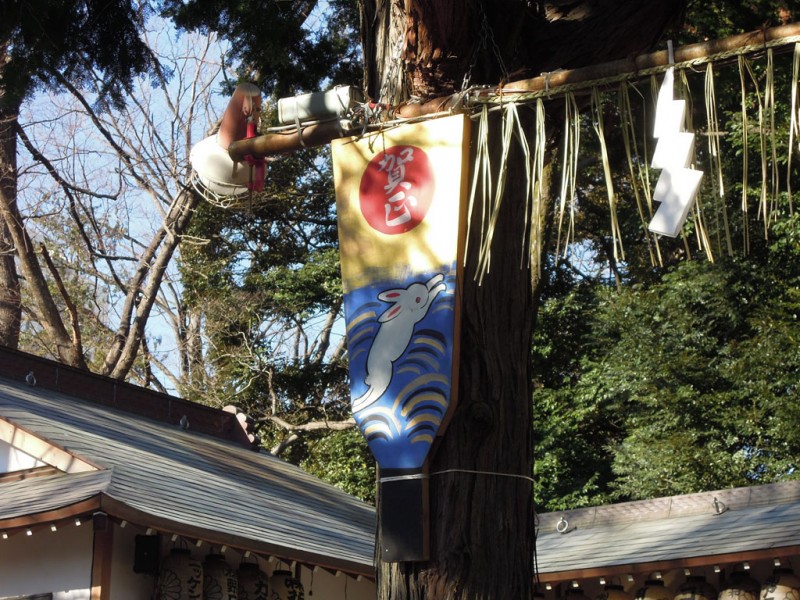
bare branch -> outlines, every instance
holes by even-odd
[[[117,200],[117,195],[100,193],[90,189],[78,186],[75,183],[68,181],[63,177],[46,156],[34,146],[21,125],[17,124],[16,132],[22,141],[24,146],[35,160],[45,167],[48,173],[58,184],[67,196],[74,199],[73,193],[77,193],[102,199]]]
[[[57,79],[59,83],[73,95],[83,107],[89,117],[95,125],[97,129],[106,140],[109,145],[117,152],[119,156],[130,170],[131,174],[140,186],[144,189],[152,193],[153,190],[148,181],[138,176],[134,168],[134,160],[124,148],[118,144],[110,134],[99,117],[81,92],[57,69],[50,69],[49,72]]]
[[[341,421],[311,421],[301,424],[293,424],[271,414],[256,420],[257,423],[266,422],[271,422],[287,431],[294,432],[304,432],[324,430],[338,431],[350,429],[356,426],[356,421],[352,418]]]
[[[189,224],[196,205],[200,197],[189,188],[181,192],[176,199],[163,228],[167,239],[161,251],[149,270],[150,276],[145,287],[130,288],[128,296],[132,303],[138,304],[133,326],[129,329],[124,344],[115,343],[114,350],[115,358],[113,368],[110,373],[111,377],[124,378],[134,361],[138,345],[144,334],[144,329],[168,264],[177,248],[181,234]],[[140,290],[141,296],[136,298]],[[108,355],[106,365],[108,367]]]
[[[65,287],[63,281],[44,244],[40,244],[40,252],[53,278],[64,301],[70,317],[73,334],[72,339],[76,352],[82,355],[83,351],[81,337],[81,332],[77,309]]]
[[[312,364],[320,364],[325,360],[325,356],[330,346],[330,338],[334,324],[338,318],[342,300],[340,297],[333,305],[327,315],[326,320],[318,337],[311,349],[311,360]]]

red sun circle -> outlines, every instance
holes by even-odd
[[[420,147],[406,145],[398,145],[386,149],[371,159],[362,176],[359,188],[360,209],[364,217],[372,228],[382,233],[392,235],[405,233],[413,229],[423,221],[430,207],[435,187],[435,178],[429,157]]]

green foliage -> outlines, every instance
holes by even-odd
[[[626,286],[619,290],[598,285],[590,292],[549,299],[543,307],[537,349],[551,345],[550,335],[564,343],[561,372],[567,364],[570,376],[552,380],[534,395],[537,437],[544,441],[536,449],[537,503],[549,510],[617,500],[650,498],[795,478],[800,451],[800,438],[794,425],[798,416],[797,394],[800,383],[800,352],[798,348],[800,308],[800,247],[796,243],[799,222],[796,216],[778,226],[779,235],[761,256],[712,264],[701,261],[683,262],[654,284]],[[543,369],[553,372],[544,355]],[[578,356],[568,357],[573,348]]]
[[[763,123],[758,122],[759,103],[765,98],[766,64],[763,56],[750,60],[754,77],[746,72],[747,148],[743,144],[740,73],[735,64],[717,66],[715,81],[721,128],[722,169],[727,188],[721,199],[713,186],[705,137],[698,137],[696,162],[707,173],[700,202],[716,263],[704,261],[695,244],[695,224],[689,220],[686,240],[659,239],[661,266],[653,266],[653,243],[645,243],[627,171],[623,141],[619,133],[623,115],[613,94],[605,94],[606,141],[612,165],[625,260],[613,257],[604,180],[589,118],[583,121],[576,218],[576,243],[568,263],[551,264],[551,282],[544,288],[533,351],[534,375],[535,499],[540,510],[552,510],[774,481],[795,476],[800,446],[791,425],[797,417],[798,353],[798,255],[797,216],[791,216],[785,191],[791,53],[775,54],[775,130],[766,111]],[[691,2],[678,44],[707,40],[797,19],[796,10],[784,2]],[[694,129],[704,134],[703,78],[690,72],[683,96],[691,101]],[[649,86],[647,81],[631,93],[637,132],[648,130]],[[741,213],[745,152],[749,160],[748,215]],[[775,209],[775,220],[765,227],[761,192]],[[772,191],[772,167],[778,168],[780,190]],[[770,153],[773,133],[776,144],[776,161]],[[653,152],[639,141],[639,152]]]
[[[102,77],[98,102],[100,106],[121,105],[136,75],[153,71],[157,66],[156,60],[139,35],[149,9],[148,4],[129,0],[110,0],[101,2],[93,0],[5,0],[0,11],[0,57],[3,64],[0,88],[0,109],[6,103],[14,107],[39,84],[60,88],[60,82],[55,74],[60,72],[67,80],[79,85],[84,80],[92,80],[98,73]]]
[[[612,414],[602,410],[602,398],[588,390],[575,391],[582,377],[581,359],[585,349],[591,343],[592,329],[588,326],[594,313],[595,285],[585,280],[581,280],[561,262],[552,272],[542,291],[543,299],[534,336],[532,356],[534,384],[533,420],[534,438],[534,494],[540,509],[559,510],[601,503],[606,496],[611,475],[611,452],[605,447],[614,427]]]
[[[336,0],[328,3],[327,14],[302,27],[316,7],[316,2],[273,2],[265,3],[252,0],[231,3],[226,0],[164,0],[163,9],[167,15],[173,17],[178,25],[191,29],[211,29],[230,41],[232,46],[232,57],[242,63],[242,76],[256,82],[264,91],[277,97],[289,96],[297,93],[318,90],[326,83],[350,84],[360,80],[361,67],[358,47],[352,43],[357,34],[355,27],[358,19],[356,3],[348,0]]]
[[[766,267],[745,263],[712,266],[692,263],[665,277],[663,284],[647,291],[628,315],[626,331],[604,362],[604,377],[617,384],[609,389],[615,402],[627,412],[628,437],[615,450],[614,469],[618,477],[615,486],[619,497],[642,498],[775,481],[791,475],[795,470],[800,438],[784,425],[784,420],[794,421],[799,362],[796,348],[798,305],[787,304],[793,283],[776,282]]]
[[[374,504],[376,472],[375,462],[361,434],[356,428],[344,431],[335,432],[313,440],[308,443],[308,455],[300,464],[303,469],[338,487],[344,491]]]

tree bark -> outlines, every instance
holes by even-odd
[[[410,86],[415,95],[427,98],[434,97],[459,89],[465,75],[470,69],[470,61],[482,40],[474,34],[481,31],[481,23],[475,3],[461,0],[407,0],[406,5],[407,25],[403,58],[406,64]]]
[[[21,273],[25,279],[27,287],[42,316],[42,324],[53,342],[54,353],[60,361],[75,367],[86,368],[85,359],[65,326],[58,307],[50,291],[43,271],[37,257],[34,245],[26,230],[17,202],[16,165],[16,139],[18,123],[19,103],[6,98],[4,92],[0,88],[0,220],[2,224],[0,228],[0,282],[4,287],[0,297],[0,324],[3,343],[14,347],[18,346],[21,314],[20,284],[10,247],[14,249]]]
[[[479,230],[472,226],[463,285],[460,379],[456,410],[430,461],[430,560],[416,563],[381,563],[378,570],[378,596],[380,600],[529,600],[533,594],[533,517],[532,474],[532,392],[529,360],[537,303],[536,279],[519,260],[526,252],[524,162],[518,151],[509,157],[508,179],[493,240],[491,265],[480,286],[475,278]],[[384,27],[384,31],[363,33],[373,46],[365,45],[365,72],[371,97],[378,97],[385,81],[399,76],[412,94],[424,100],[458,92],[466,74],[472,84],[498,85],[505,79],[610,60],[648,49],[682,10],[685,0],[652,3],[644,0],[593,0],[524,2],[520,0],[465,1],[404,0],[400,16],[386,11],[397,6],[384,0],[361,0],[364,27]],[[388,44],[379,40],[402,39],[402,73],[386,62]],[[499,140],[499,118],[493,117],[491,140]],[[398,104],[408,97],[380,98]],[[476,207],[472,223],[481,221]],[[400,23],[406,32],[395,33]]]
[[[491,267],[479,285],[475,271],[481,232],[477,224],[471,227],[463,286],[459,387],[456,410],[430,462],[430,558],[429,562],[382,564],[379,576],[379,597],[383,600],[488,600],[512,598],[526,600],[533,597],[533,511],[532,470],[532,421],[530,355],[536,296],[531,272],[520,256],[527,256],[526,207],[518,196],[526,184],[521,154],[512,150],[507,182],[507,191],[494,236]],[[481,221],[480,208],[476,206],[471,217],[473,225]],[[499,119],[492,125],[499,128]]]
[[[21,323],[21,305],[20,284],[15,263],[14,245],[8,228],[4,219],[0,218],[0,345],[17,349],[19,342]],[[17,190],[16,163],[16,127],[18,112],[18,107],[5,106],[2,91],[0,91],[0,202],[5,203],[11,198],[16,198]],[[0,69],[0,79],[2,79],[2,69]]]
[[[401,62],[401,54],[405,32],[404,0],[359,0],[361,11],[361,39],[364,56],[371,59],[365,60],[364,69],[365,87],[369,92],[372,100],[382,102],[390,102],[407,96],[407,88]]]

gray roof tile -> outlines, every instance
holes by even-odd
[[[126,508],[180,532],[185,528],[207,533],[212,539],[221,532],[255,548],[273,548],[289,557],[318,557],[321,561],[370,574],[373,562],[375,515],[374,508],[269,454],[251,451],[236,444],[191,430],[191,422],[188,430],[38,387],[0,378],[0,416],[106,470],[99,472],[36,478],[20,482],[3,484],[0,519],[18,515],[20,510],[49,510],[101,492],[111,505]]]
[[[664,561],[678,561],[691,558],[731,556],[749,552],[796,547],[800,534],[800,480],[783,483],[718,491],[539,515],[536,547],[539,572],[543,574],[639,565]],[[559,533],[556,528],[562,518],[569,524],[565,533]],[[718,514],[715,499],[722,511]]]

